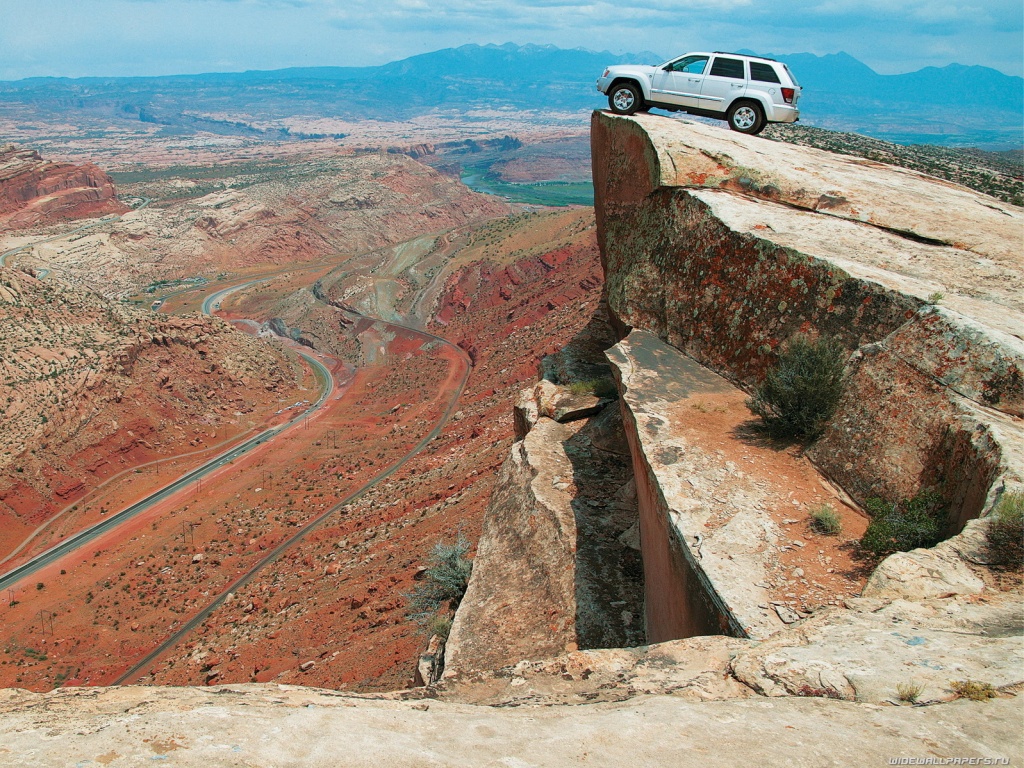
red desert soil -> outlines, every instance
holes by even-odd
[[[473,230],[448,268],[429,328],[465,349],[474,364],[452,420],[416,457],[337,511],[218,607],[194,631],[152,664],[144,682],[171,684],[272,681],[365,691],[399,689],[412,683],[415,664],[426,638],[407,614],[407,594],[436,541],[453,539],[460,531],[476,542],[493,482],[513,437],[512,403],[518,390],[536,382],[541,358],[564,347],[599,311],[602,276],[590,210],[562,213],[559,219],[500,221]],[[355,354],[353,345],[377,351],[374,363],[360,367],[324,410],[184,494],[137,519],[129,531],[100,542],[20,586],[17,605],[6,609],[0,684],[40,690],[63,684],[105,684],[116,679],[228,587],[276,545],[401,458],[425,436],[451,399],[463,359],[448,346],[386,324],[347,319],[337,308],[319,304],[305,316],[320,339],[337,329],[336,356]],[[786,471],[795,498],[805,504],[832,497],[789,455],[779,464],[772,452],[722,439],[722,450],[736,462],[754,461],[765,476]],[[837,593],[846,593],[842,546],[813,542],[820,569],[800,559],[808,583],[782,584],[791,563],[786,552],[780,559],[780,592],[813,601],[816,580]],[[231,311],[275,306],[269,294],[295,295],[309,305],[308,286],[320,272],[301,270],[241,292],[224,305]],[[707,403],[708,434],[718,436],[749,416],[738,405]],[[548,248],[540,247],[530,228],[550,228]],[[847,537],[858,532],[854,516],[843,510]],[[334,370],[343,380],[351,370],[338,361]],[[772,513],[785,516],[787,496]],[[831,584],[828,567],[840,573]]]
[[[2,407],[4,428],[0,433],[0,560],[35,530],[67,509],[56,530],[70,530],[96,520],[131,497],[151,489],[214,452],[213,446],[229,444],[263,428],[283,405],[307,397],[313,379],[306,381],[294,354],[234,332],[227,323],[214,318],[162,316],[9,269],[0,269],[0,303],[5,319],[0,337],[0,387],[6,394]]]

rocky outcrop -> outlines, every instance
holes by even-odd
[[[950,502],[949,532],[986,511],[1001,488],[1022,482],[1021,382],[1024,369],[1024,280],[1019,249],[1024,222],[1022,209],[914,172],[658,117],[623,118],[596,112],[592,128],[596,208],[609,308],[619,326],[646,329],[700,362],[747,387],[754,385],[774,360],[780,345],[797,333],[834,336],[852,353],[847,389],[836,416],[810,456],[859,502],[869,497],[909,498],[925,487],[938,487]]]
[[[455,618],[446,647],[445,674],[450,675],[461,671],[498,668],[523,659],[541,659],[577,648],[575,578],[576,524],[571,505],[572,468],[562,444],[571,434],[567,427],[545,418],[521,441],[514,444],[495,485],[485,518],[471,583]]]
[[[562,424],[548,417],[540,417],[521,441],[514,443],[499,475],[487,510],[470,585],[455,618],[445,651],[445,678],[500,668],[527,659],[545,659],[575,650],[639,645],[644,639],[639,553],[627,533],[636,526],[636,500],[617,408],[606,408],[588,420]]]
[[[772,697],[810,695],[864,702],[898,703],[897,685],[910,682],[920,687],[920,702],[949,701],[956,697],[950,687],[952,681],[969,679],[987,682],[994,688],[1014,688],[1023,682],[1024,628],[1017,595],[1001,595],[989,603],[947,599],[912,601],[861,598],[848,601],[845,607],[826,610],[803,622],[799,627],[739,651],[729,665],[733,675],[759,693]]]
[[[117,199],[115,187],[109,176],[92,164],[76,165],[43,160],[37,151],[29,149],[19,149],[12,144],[0,148],[0,219],[5,219],[5,225],[13,229],[25,228],[53,223],[63,220],[126,212],[129,208]]]

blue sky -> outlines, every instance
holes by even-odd
[[[562,0],[201,0],[0,0],[0,80],[34,76],[147,75],[326,65],[367,66],[464,43],[545,43],[621,53],[651,50],[667,57],[693,49],[752,49],[760,52],[825,54],[845,51],[884,74],[955,63],[987,65],[1012,75],[1024,75],[1024,9],[1018,0]]]

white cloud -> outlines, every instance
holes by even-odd
[[[40,3],[0,0],[3,9],[0,27],[0,79],[34,75],[147,74],[293,66],[377,64],[436,49],[470,43],[551,43],[565,48],[582,47],[619,53],[652,50],[668,56],[690,48],[752,49],[764,52],[847,52],[886,73],[954,62],[990,65],[1016,75],[1022,73],[1024,13],[1019,0],[702,0],[694,3],[677,0],[305,0],[48,0]]]

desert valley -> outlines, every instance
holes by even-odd
[[[128,95],[106,83],[22,84],[1,115],[0,204],[0,764],[139,764],[337,764],[345,740],[387,732],[352,765],[496,764],[512,753],[539,765],[632,760],[628,743],[593,739],[607,730],[644,734],[638,765],[736,765],[707,742],[721,740],[750,760],[771,740],[769,763],[820,765],[925,753],[1019,760],[1024,661],[1020,563],[1001,559],[990,530],[1024,500],[1024,208],[1021,152],[904,145],[821,127],[777,125],[752,138],[713,123],[651,113],[624,118],[567,102],[553,111],[449,100],[354,115],[310,103],[338,85],[325,77],[305,91],[267,86],[265,113],[211,78],[190,109],[185,84],[160,90],[140,77]],[[801,439],[768,437],[752,403],[796,338],[831,342],[843,383],[827,419]],[[920,507],[932,532],[906,546],[872,546],[872,521]],[[473,727],[480,760],[433,735]],[[342,735],[313,757],[296,746],[334,728]],[[465,568],[460,589],[434,592],[448,566]],[[83,89],[74,105],[47,90]]]

